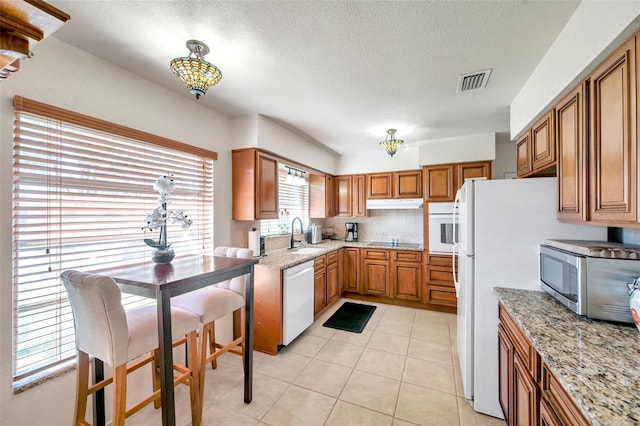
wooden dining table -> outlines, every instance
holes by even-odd
[[[248,259],[202,255],[186,255],[177,257],[169,264],[162,265],[149,262],[99,271],[113,277],[120,287],[122,292],[155,299],[157,303],[160,381],[161,394],[162,422],[163,426],[175,426],[175,408],[173,374],[173,362],[171,322],[171,298],[236,277],[248,274],[248,278],[245,282],[245,325],[244,336],[245,340],[244,371],[244,403],[250,403],[252,399],[253,357],[254,265],[258,263],[258,259]],[[104,424],[105,419],[103,394],[97,396],[94,406],[94,425]],[[100,376],[102,369],[102,362],[95,359],[94,374]]]

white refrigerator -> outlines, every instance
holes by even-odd
[[[557,195],[556,178],[530,178],[497,180],[468,179],[457,193],[454,212],[454,225],[459,229],[454,244],[454,257],[457,257],[458,271],[454,276],[457,295],[457,348],[465,397],[473,402],[473,410],[496,417],[504,418],[498,399],[498,300],[493,291],[493,287],[503,287],[539,290],[539,245],[550,239],[607,240],[607,227],[601,227],[558,223],[556,216]]]

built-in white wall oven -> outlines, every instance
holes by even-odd
[[[452,254],[455,232],[457,232],[457,227],[454,227],[453,219],[454,203],[451,202],[428,203],[428,222],[429,244],[429,252],[432,253]]]

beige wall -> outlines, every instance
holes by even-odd
[[[70,373],[17,395],[13,395],[11,370],[12,360],[12,275],[11,245],[12,119],[13,115],[12,96],[18,95],[64,108],[219,152],[219,158],[215,165],[215,216],[216,244],[227,244],[230,237],[231,200],[230,139],[229,120],[221,115],[198,105],[185,89],[185,96],[179,96],[145,80],[53,38],[49,38],[34,48],[35,58],[23,61],[21,70],[0,84],[0,242],[0,317],[0,394],[0,425],[45,425],[50,426],[71,424],[74,395],[74,374]],[[37,401],[38,409],[33,408]]]
[[[629,36],[640,28],[640,1],[618,0],[603,1],[583,0],[532,74],[511,103],[510,114],[511,139],[515,138],[556,101],[585,77],[587,72],[592,69]]]

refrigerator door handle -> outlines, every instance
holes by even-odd
[[[458,208],[461,200],[460,197],[460,190],[456,191],[456,196],[454,201],[453,210],[452,220],[453,234],[453,242],[454,246],[459,242],[458,239],[458,225],[457,225],[459,213],[458,215]]]
[[[453,280],[457,299],[459,296],[459,285],[460,285],[457,279],[456,272],[456,268],[457,246],[458,245],[454,244],[452,254],[452,264]]]

